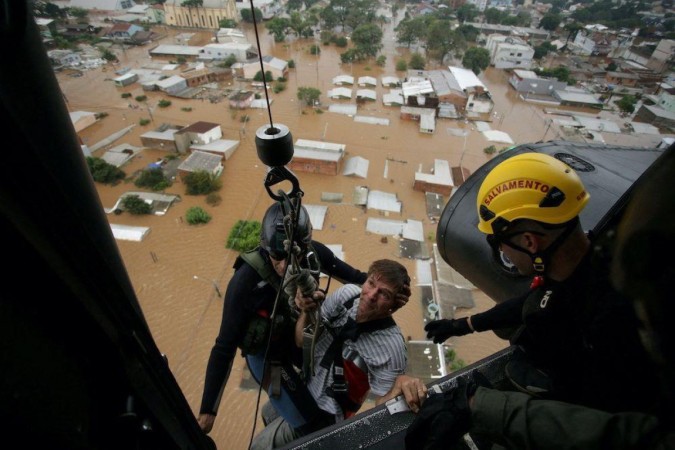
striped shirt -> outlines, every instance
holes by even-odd
[[[407,360],[407,352],[403,336],[398,326],[362,333],[356,341],[346,340],[343,346],[343,357],[350,360],[354,360],[354,354],[358,355],[366,365],[371,392],[377,396],[382,396],[389,392],[398,376],[404,373]],[[320,362],[333,340],[333,336],[329,330],[324,330],[317,343],[314,357],[315,375],[309,380],[308,387],[312,395],[321,409],[337,415],[339,419],[343,418],[343,413],[338,403],[331,397],[326,394],[326,388],[332,385],[333,380],[332,371],[321,367]],[[361,287],[356,285],[345,285],[328,296],[321,305],[321,315],[326,327],[338,329],[347,322],[350,317],[355,320],[359,302],[358,297],[348,311],[342,304],[361,293]]]

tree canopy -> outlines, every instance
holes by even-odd
[[[191,195],[204,195],[219,190],[222,186],[222,181],[214,175],[204,170],[197,170],[186,175],[183,181],[186,185],[186,194]]]
[[[124,171],[98,157],[87,157],[86,160],[89,170],[93,177],[94,181],[106,184],[113,184],[122,179],[124,179],[126,175]]]
[[[306,106],[312,106],[319,100],[321,93],[319,89],[311,87],[298,87],[297,98],[303,102]]]
[[[466,51],[462,60],[462,65],[466,68],[470,69],[477,75],[483,70],[487,68],[490,62],[490,56],[488,50],[484,48],[476,47],[472,47]]]

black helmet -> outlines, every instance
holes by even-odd
[[[291,208],[283,208],[281,202],[276,202],[269,207],[265,214],[262,222],[261,237],[261,247],[267,251],[274,259],[286,259],[287,253],[284,244],[284,240],[288,239],[284,227],[284,217]],[[308,212],[302,205],[301,207],[294,235],[294,240],[296,244],[300,246],[302,253],[306,251],[312,238],[312,227]]]

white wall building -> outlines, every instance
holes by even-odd
[[[490,60],[492,65],[498,69],[505,69],[520,68],[529,69],[532,64],[532,60],[534,56],[534,49],[524,41],[516,37],[505,36],[496,34],[491,34],[487,39],[486,47],[490,54]]]
[[[226,60],[230,55],[234,55],[238,62],[246,61],[257,57],[257,53],[254,46],[248,43],[225,42],[227,43],[214,43],[205,45],[200,53],[200,59],[207,60]]]

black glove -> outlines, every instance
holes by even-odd
[[[453,336],[462,336],[473,332],[469,326],[467,318],[460,319],[447,319],[432,321],[425,326],[425,331],[427,331],[427,338],[429,339],[433,338],[434,343],[439,344]]]
[[[443,393],[430,395],[428,399],[423,403],[421,409],[408,429],[405,438],[406,450],[436,450],[452,448],[469,430],[471,423],[471,412],[468,401],[475,393],[479,386],[492,387],[489,382],[479,371],[474,371],[470,378],[459,377],[457,387]]]

